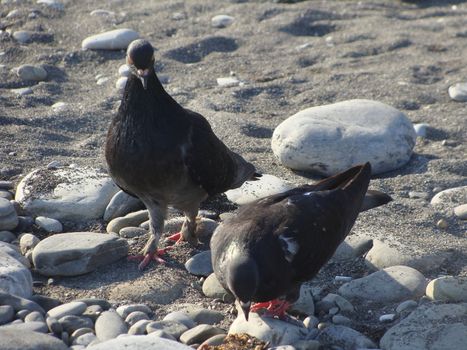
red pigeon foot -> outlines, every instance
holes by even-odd
[[[167,247],[162,249],[157,249],[155,252],[144,255],[140,254],[140,255],[129,256],[127,259],[131,261],[141,261],[141,262],[138,266],[139,270],[143,270],[150,262],[151,260],[155,260],[157,262],[161,264],[165,264],[167,262],[163,259],[159,257],[165,254],[167,249],[168,250],[172,248],[171,247]]]

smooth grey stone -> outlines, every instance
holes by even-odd
[[[181,323],[176,321],[156,321],[148,324],[146,328],[147,333],[149,334],[157,330],[161,330],[169,334],[176,339],[179,339],[182,334],[188,330],[188,327]]]
[[[314,302],[312,290],[311,286],[307,284],[301,284],[299,298],[290,306],[289,310],[291,314],[297,314],[309,316],[314,314]]]
[[[46,312],[62,304],[60,300],[46,296],[38,294],[34,294],[34,295],[30,297],[30,300],[38,304]]]
[[[417,137],[420,137],[425,138],[427,134],[427,129],[429,126],[428,124],[424,123],[417,123],[419,124],[414,124],[413,126],[416,133]]]
[[[293,347],[297,350],[318,350],[321,348],[321,344],[318,341],[314,340],[301,340],[297,342],[295,342]],[[357,349],[360,350],[365,350],[363,349]]]
[[[213,273],[213,269],[211,259],[211,251],[207,250],[197,254],[192,257],[185,263],[185,267],[190,274],[198,276],[202,276],[206,277]]]
[[[185,344],[189,345],[197,343],[201,343],[213,336],[218,334],[222,334],[225,332],[221,329],[210,325],[205,324],[201,324],[197,326],[184,332],[180,337],[180,341]]]
[[[162,330],[156,330],[148,334],[148,336],[158,337],[175,341],[177,341],[177,339],[173,337],[173,336],[166,332]]]
[[[133,311],[125,318],[125,321],[130,327],[138,321],[143,320],[148,320],[149,318],[147,314],[141,311]]]
[[[366,237],[360,237],[356,235],[347,236],[347,237],[338,247],[331,260],[340,261],[350,261],[362,256],[366,253],[372,248],[373,244],[373,239]]]
[[[457,83],[453,85],[450,86],[448,90],[449,96],[454,100],[460,102],[467,102],[467,83],[463,82],[464,83]]]
[[[392,266],[376,272],[362,278],[357,279],[345,284],[339,288],[338,293],[346,298],[359,300],[381,302],[396,302],[411,298],[417,298],[424,295],[427,282],[425,278],[421,273],[414,269],[406,266]]]
[[[112,198],[106,208],[103,217],[104,221],[109,221],[115,218],[124,216],[129,213],[137,211],[144,208],[144,205],[139,198],[132,197],[123,191],[118,191]]]
[[[139,38],[139,34],[135,31],[130,29],[117,29],[98,34],[93,35],[86,38],[82,41],[82,49],[103,50],[115,50],[126,49],[131,42]]]
[[[233,302],[235,299],[233,295],[224,289],[213,272],[206,279],[203,284],[202,289],[203,293],[208,297],[216,299],[220,299],[227,303]]]
[[[377,348],[376,344],[371,340],[362,334],[357,331],[345,326],[337,325],[329,325],[320,332],[317,339],[322,345],[335,346],[339,346],[346,350],[352,350],[360,348]]]
[[[444,276],[435,279],[429,282],[426,288],[426,294],[430,299],[434,300],[438,300],[448,302],[467,302],[467,277],[455,276]]]
[[[61,338],[63,342],[67,345],[69,345],[69,343],[70,337],[68,332],[64,331],[61,334]]]
[[[70,315],[82,315],[85,310],[86,310],[87,306],[84,302],[73,301],[68,303],[62,304],[48,311],[46,315],[48,317],[53,317],[59,319],[65,316]]]
[[[0,198],[3,198],[10,201],[11,200],[12,200],[14,196],[13,195],[11,192],[4,190],[0,190]]]
[[[0,250],[0,291],[21,297],[28,298],[32,295],[32,278],[30,270],[19,261],[8,254],[4,251]]]
[[[332,318],[332,322],[337,325],[349,326],[352,324],[352,320],[345,316],[341,315],[334,315]]]
[[[175,311],[166,315],[163,319],[163,321],[175,321],[184,324],[188,329],[192,328],[196,325],[195,321],[191,318],[185,313],[180,311]]]
[[[12,232],[8,231],[0,231],[0,241],[8,243],[10,243],[15,240],[16,240],[17,237]]]
[[[28,314],[24,317],[24,321],[27,322],[35,322],[33,321],[41,322],[45,322],[45,319],[42,313],[35,311],[30,312],[28,309]]]
[[[119,231],[119,235],[124,238],[133,238],[143,236],[148,234],[148,230],[138,227],[124,227]]]
[[[62,326],[63,330],[70,334],[81,328],[91,328],[95,327],[93,322],[90,318],[82,316],[71,315],[67,315],[59,319],[59,322]]]
[[[211,26],[217,28],[223,28],[229,26],[234,22],[235,18],[231,16],[220,14],[222,15],[217,15],[211,18]]]
[[[212,325],[220,322],[225,317],[223,313],[215,310],[206,309],[196,305],[187,305],[182,311],[188,315],[195,323],[200,324],[205,324]]]
[[[47,232],[52,233],[59,233],[63,231],[63,226],[59,221],[55,219],[42,216],[38,216],[35,220],[36,225],[43,229]]]
[[[95,334],[93,328],[90,328],[84,327],[82,328],[76,329],[70,336],[70,340],[73,344],[73,340],[80,336],[84,334],[91,333]]]
[[[0,197],[0,218],[2,218],[11,214],[15,211],[13,204],[8,200]]]
[[[9,305],[13,307],[16,312],[20,310],[25,309],[32,311],[38,311],[44,314],[45,314],[45,311],[36,303],[27,299],[6,293],[0,292],[0,305]]]
[[[24,254],[35,247],[40,241],[40,239],[34,235],[30,233],[26,233],[22,235],[21,235],[19,244],[22,254]]]
[[[439,192],[431,199],[430,203],[433,205],[442,205],[455,207],[455,206],[467,203],[467,186],[461,186],[459,187],[451,188],[443,190]]]
[[[89,332],[75,338],[72,342],[73,345],[80,345],[87,346],[97,339],[97,337],[94,333],[90,332]]]
[[[114,311],[105,311],[100,315],[96,321],[95,326],[95,330],[97,338],[101,341],[104,341],[115,338],[120,334],[127,333],[127,327],[124,322],[122,318]]]
[[[467,220],[467,204],[461,204],[463,205],[456,206],[454,209],[454,213],[459,219],[463,220]]]
[[[24,256],[20,253],[20,250],[18,246],[4,242],[0,242],[0,254],[6,254],[23,264],[26,267],[31,267],[29,260]]]
[[[144,304],[130,304],[126,305],[122,305],[117,308],[116,311],[122,318],[122,319],[126,319],[130,313],[137,311],[140,311],[148,315],[152,313],[151,309],[146,305]]]
[[[68,348],[62,341],[52,336],[40,333],[33,331],[25,330],[19,331],[12,329],[6,329],[2,327],[0,330],[0,339],[8,339],[7,344],[2,344],[2,349],[7,350],[67,350]]]
[[[12,181],[0,180],[0,189],[6,190],[10,190],[14,188],[13,182]]]
[[[0,329],[7,330],[13,330],[20,333],[30,331],[38,332],[42,333],[46,333],[48,332],[48,328],[46,323],[45,322],[41,322],[33,321],[35,322],[30,322],[24,323],[24,322],[6,325],[3,325]]]
[[[337,306],[340,311],[344,313],[351,313],[355,311],[354,307],[348,300],[341,296],[336,294],[330,293],[329,293],[318,303],[321,303],[319,309],[323,311],[328,312],[332,307]]]
[[[47,317],[46,319],[46,323],[50,332],[59,335],[63,332],[63,328],[61,323],[54,317]]]
[[[15,230],[18,225],[19,221],[17,213],[14,210],[13,212],[5,216],[0,216],[0,230]],[[3,199],[5,198],[0,198],[0,200]]]
[[[201,344],[200,348],[202,349],[208,346],[218,346],[222,344],[223,344],[224,341],[227,335],[228,334],[218,334],[216,335],[211,337],[206,340]]]
[[[26,88],[11,89],[10,91],[18,95],[19,96],[24,96],[28,95],[33,94],[33,90],[29,87],[24,87]]]
[[[400,314],[404,312],[410,312],[417,308],[418,304],[416,301],[412,300],[406,300],[398,305],[396,309],[396,311],[399,315]]]
[[[48,7],[58,11],[63,11],[64,9],[64,5],[60,2],[56,0],[37,0],[37,4],[42,4]]]
[[[83,312],[83,316],[90,318],[94,323],[100,315],[104,310],[103,309],[100,305],[91,305],[86,308],[87,309]]]
[[[76,301],[84,302],[87,306],[98,305],[104,310],[106,310],[110,309],[112,305],[111,304],[110,302],[104,299],[96,298],[81,298],[79,299],[73,300]]]
[[[127,227],[137,227],[143,222],[148,220],[148,210],[139,210],[141,211],[133,212],[128,214],[123,217],[118,217],[110,221],[105,229],[109,233],[119,233],[122,228]]]
[[[467,325],[463,320],[467,314],[467,303],[451,304],[430,304],[420,306],[408,316],[389,329],[380,340],[380,347],[385,350],[457,350],[464,349],[467,342]]]
[[[14,308],[10,305],[0,305],[0,325],[2,325],[12,321],[13,320],[15,315]]]
[[[47,79],[47,72],[43,67],[34,65],[29,65],[26,64],[19,66],[16,70],[18,77],[25,81],[42,81],[46,79]]]
[[[20,319],[24,321],[25,317],[32,311],[26,310],[21,310],[17,312],[15,316],[16,319]]]
[[[132,324],[128,331],[128,334],[133,335],[142,335],[147,333],[146,330],[147,325],[152,322],[153,321],[151,321],[147,319],[142,319]]]
[[[311,329],[316,328],[319,323],[319,319],[317,317],[313,316],[307,316],[303,321],[304,326],[309,329]]]
[[[74,232],[70,233],[56,234],[48,237],[41,241],[34,249],[32,258],[37,271],[42,274],[48,276],[73,276],[83,274],[92,271],[100,266],[107,265],[120,259],[127,256],[129,247],[127,241],[116,236],[112,235],[89,232]]]
[[[92,350],[127,350],[129,349],[136,350],[194,350],[190,347],[171,340],[153,336],[128,336],[121,338],[114,339],[102,342],[98,344],[89,346],[87,349]]]

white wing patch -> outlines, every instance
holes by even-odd
[[[281,243],[281,246],[284,252],[285,259],[289,262],[293,262],[292,261],[294,257],[298,252],[299,248],[299,246],[296,240],[292,237],[286,237],[283,235],[279,235],[279,239]]]

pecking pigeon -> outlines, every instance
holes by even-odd
[[[212,262],[215,274],[222,286],[233,294],[240,305],[247,319],[250,311],[256,311],[261,308],[267,308],[270,314],[283,317],[289,305],[298,298],[301,284],[313,278],[324,264],[330,259],[339,245],[347,236],[360,212],[388,203],[392,198],[381,192],[368,190],[371,172],[370,163],[353,167],[346,171],[312,185],[305,185],[286,192],[261,199],[240,208],[237,214],[219,226],[211,237]],[[253,306],[250,302],[260,302]]]
[[[118,186],[128,193],[141,199],[149,211],[150,223],[149,239],[143,251],[142,261],[139,266],[142,270],[152,259],[163,262],[159,255],[165,253],[164,249],[157,249],[164,226],[168,204],[182,211],[186,217],[180,233],[172,237],[173,240],[185,240],[192,244],[198,243],[195,234],[197,213],[201,202],[209,196],[239,187],[247,180],[254,179],[258,176],[254,166],[229,149],[217,138],[208,122],[202,115],[182,107],[166,92],[156,75],[154,68],[154,49],[148,41],[139,39],[132,42],[127,49],[127,63],[131,69],[119,110],[109,127],[106,141],[105,154],[110,174]]]

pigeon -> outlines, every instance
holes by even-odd
[[[286,309],[298,298],[301,284],[313,278],[324,264],[331,258],[339,245],[347,236],[360,212],[388,203],[392,198],[381,192],[368,189],[371,172],[371,164],[365,163],[311,185],[304,185],[285,192],[260,199],[241,207],[235,215],[224,222],[216,229],[211,239],[212,263],[215,274],[221,285],[233,294],[240,305],[247,320],[250,312],[265,308],[269,316],[287,318]]]
[[[154,67],[154,49],[148,41],[140,39],[132,42],[127,49],[127,63],[130,67],[131,73],[128,79],[120,106],[108,129],[105,148],[105,155],[110,175],[118,186],[127,193],[139,198],[148,210],[150,222],[149,238],[142,255],[137,258],[142,260],[139,268],[144,269],[152,259],[161,263],[165,261],[159,256],[164,254],[166,249],[157,249],[162,234],[169,205],[183,212],[185,216],[185,220],[179,233],[170,238],[176,241],[185,240],[192,244],[199,243],[195,235],[196,219],[200,203],[208,197],[241,186],[246,180],[255,180],[260,176],[253,165],[229,149],[214,133],[209,123],[202,115],[182,107],[167,93],[157,77]]]

